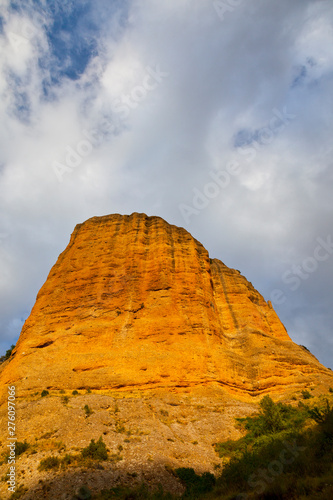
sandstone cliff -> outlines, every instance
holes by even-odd
[[[30,316],[26,322],[12,357],[1,369],[0,385],[16,384],[21,394],[47,389],[139,389],[215,387],[248,397],[270,392],[282,392],[306,385],[332,382],[332,373],[303,348],[293,343],[272,307],[238,271],[229,268],[217,259],[210,259],[207,250],[184,229],[171,225],[160,218],[135,213],[130,216],[114,215],[92,218],[76,226],[67,247],[51,270],[46,282],[39,292]]]
[[[40,291],[11,358],[0,366],[0,420],[3,424],[0,439],[0,478],[8,472],[7,454],[8,432],[7,384],[16,386],[15,425],[17,442],[27,441],[29,449],[16,458],[16,481],[26,492],[19,491],[21,500],[52,499],[73,500],[82,484],[95,494],[120,484],[137,487],[143,482],[156,489],[159,482],[167,491],[181,495],[185,489],[172,472],[176,467],[193,467],[197,473],[209,472],[217,474],[226,463],[215,451],[214,443],[239,438],[242,433],[235,423],[235,417],[243,417],[256,411],[263,394],[270,393],[273,398],[297,405],[305,388],[311,390],[313,404],[330,395],[329,388],[333,386],[332,372],[323,367],[308,351],[292,342],[273,309],[238,271],[230,269],[217,259],[210,259],[207,250],[185,230],[168,224],[160,218],[135,213],[130,216],[113,215],[93,218],[76,227],[66,250],[61,254]],[[97,441],[101,436],[109,451],[108,459],[101,463],[77,464],[73,458],[93,439]],[[41,460],[65,460],[67,467],[40,471]],[[6,482],[0,481],[0,497],[6,499],[11,498]]]

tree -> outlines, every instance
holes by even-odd
[[[280,409],[278,405],[274,403],[270,396],[266,395],[260,402],[261,411],[264,421],[264,426],[266,431],[274,433],[279,431],[284,428],[284,424]]]
[[[0,359],[0,363],[1,363],[5,361],[10,358],[11,355],[13,350],[15,347],[16,346],[12,344],[10,348],[6,351],[5,355],[1,356]]]
[[[330,419],[332,422],[333,412],[333,406],[331,409],[328,399],[326,399],[326,407],[322,408],[321,409],[316,406],[312,409],[309,411],[310,415],[310,417],[318,423],[321,424],[328,422]]]

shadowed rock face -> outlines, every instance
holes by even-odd
[[[332,382],[331,372],[320,364],[312,354],[292,342],[285,329],[271,306],[238,271],[229,268],[217,259],[210,259],[207,250],[184,229],[169,224],[160,218],[136,213],[129,216],[113,215],[92,218],[76,226],[69,244],[49,273],[47,280],[40,291],[30,316],[26,321],[12,358],[2,366],[0,385],[16,384],[22,394],[31,390],[92,388],[99,389],[157,389],[202,386],[218,387],[247,397],[267,392],[286,392],[300,386]]]

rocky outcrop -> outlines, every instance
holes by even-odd
[[[311,353],[292,342],[272,307],[238,271],[229,268],[217,259],[210,259],[207,250],[184,229],[169,224],[160,218],[136,213],[129,216],[113,215],[92,218],[76,226],[66,249],[59,257],[40,291],[11,358],[2,366],[0,385],[16,384],[21,394],[44,389],[73,389],[88,388],[117,390],[214,387],[247,397],[270,392],[283,392],[309,384],[332,383],[332,372],[321,365]]]

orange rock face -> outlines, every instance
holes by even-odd
[[[12,358],[2,366],[0,384],[17,384],[22,394],[28,390],[93,388],[106,389],[145,389],[205,386],[217,386],[233,393],[255,395],[273,391],[282,392],[292,387],[332,380],[332,373],[318,362],[315,357],[300,346],[294,344],[271,306],[238,271],[229,268],[217,259],[210,259],[206,249],[184,229],[171,225],[160,218],[135,213],[130,216],[114,215],[93,218],[76,226],[69,244],[49,273],[47,280],[40,291],[30,316],[26,321]]]

